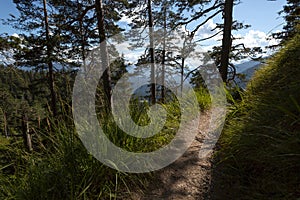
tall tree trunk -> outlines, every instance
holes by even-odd
[[[221,76],[224,82],[227,82],[228,70],[229,60],[229,56],[231,48],[232,42],[231,36],[233,17],[232,18],[233,10],[233,1],[235,0],[225,0],[224,13],[224,26],[223,33],[221,59],[220,65],[221,63],[220,70]]]
[[[153,32],[153,24],[152,9],[151,0],[148,0],[148,21],[149,31],[150,47],[149,51],[150,55],[151,69],[151,101],[152,105],[156,103],[156,74],[154,53],[154,49]]]
[[[29,150],[27,151],[31,151],[33,150],[32,145],[31,136],[29,130],[29,125],[28,118],[26,114],[23,114],[22,119],[22,126],[23,138],[25,147]]]
[[[181,63],[181,77],[180,88],[181,96],[183,91],[184,76],[184,72],[185,60],[187,56],[187,51],[186,47],[187,39],[185,36],[182,48]]]
[[[51,106],[53,114],[53,116],[57,116],[56,101],[55,85],[54,80],[54,72],[52,60],[52,51],[53,49],[51,43],[50,45],[51,40],[50,42],[49,24],[48,19],[47,4],[46,0],[43,0],[44,18],[46,35],[47,51],[47,61],[49,72],[49,76],[48,81],[49,79],[49,84],[51,96]]]
[[[180,88],[180,92],[182,96],[183,89],[184,75],[184,67],[185,63],[185,59],[184,55],[181,59],[181,77]]]
[[[101,50],[101,60],[103,64],[103,66],[106,70],[105,71],[103,74],[103,85],[106,98],[106,101],[108,105],[106,105],[108,110],[112,109],[111,108],[111,85],[110,68],[109,64],[107,47],[106,38],[106,32],[104,23],[104,19],[103,6],[102,0],[96,0],[95,2],[95,6],[97,17],[97,22],[98,20],[97,26],[98,24],[99,37],[101,45],[100,52]]]
[[[166,37],[167,21],[166,22],[167,15],[166,17],[167,13],[166,6],[165,4],[163,10],[164,17],[163,32],[163,43],[162,60],[162,79],[161,96],[161,100],[163,104],[165,101],[165,66],[166,50]]]
[[[84,34],[83,21],[83,17],[81,17],[82,13],[81,12],[81,8],[79,0],[77,0],[78,17],[79,21],[79,30],[80,38],[81,50],[81,54],[83,62],[83,67],[85,72],[87,72],[86,65],[86,58],[85,51],[86,53],[85,46],[85,39]]]

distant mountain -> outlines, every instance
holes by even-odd
[[[261,62],[260,61],[256,61],[250,60],[252,61],[249,61],[239,64],[235,66],[237,71],[237,73],[241,73],[247,70],[248,69],[258,65],[261,65]]]
[[[238,86],[243,89],[245,89],[247,84],[254,74],[256,70],[258,70],[262,65],[262,63],[258,61],[249,61],[244,63],[236,65],[236,70],[237,74],[235,78],[235,81]]]
[[[236,85],[243,89],[245,89],[247,84],[254,74],[257,69],[258,69],[262,66],[262,62],[256,61],[248,61],[243,63],[242,63],[235,66],[236,68],[237,76],[236,74],[235,81]],[[138,97],[140,99],[145,99],[149,100],[150,92],[150,85],[146,84],[134,91],[133,95],[134,97]],[[134,76],[130,76],[129,82],[134,85],[142,81],[145,81],[145,79],[150,79],[149,76],[150,76],[150,72],[146,70],[145,72],[144,70],[143,76],[141,75]],[[178,84],[179,86],[179,80],[175,80]],[[190,81],[189,77],[186,81],[188,82]],[[160,93],[158,91],[158,97]],[[149,80],[145,82],[147,83]],[[159,91],[158,87],[157,90]]]

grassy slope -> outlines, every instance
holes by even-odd
[[[214,183],[213,193],[214,199],[295,199],[300,198],[300,85],[300,34],[287,43],[285,47],[270,60],[267,65],[256,73],[240,103],[234,105],[229,115],[223,134],[219,143],[220,149],[217,154],[216,159],[217,164],[212,176]]]

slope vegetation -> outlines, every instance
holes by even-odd
[[[262,68],[256,72],[240,102],[234,104],[228,116],[226,125],[219,143],[219,148],[215,157],[216,166],[212,173],[213,184],[212,189],[213,199],[296,199],[300,198],[300,115],[300,35],[299,33],[291,40]]]

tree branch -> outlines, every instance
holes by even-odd
[[[217,15],[223,11],[221,10],[218,11],[209,17],[203,22],[198,25],[191,33],[193,36],[197,30],[202,26],[208,22],[209,20],[213,18]]]
[[[199,42],[207,40],[212,38],[216,36],[222,32],[224,32],[222,30],[214,34],[213,35],[206,38],[200,39],[194,42]]]
[[[190,19],[186,21],[180,22],[179,23],[175,25],[175,29],[177,26],[184,25],[191,23],[193,21],[197,20],[206,14],[222,6],[224,3],[217,4],[217,0],[212,7],[206,9],[195,14],[195,16]]]

